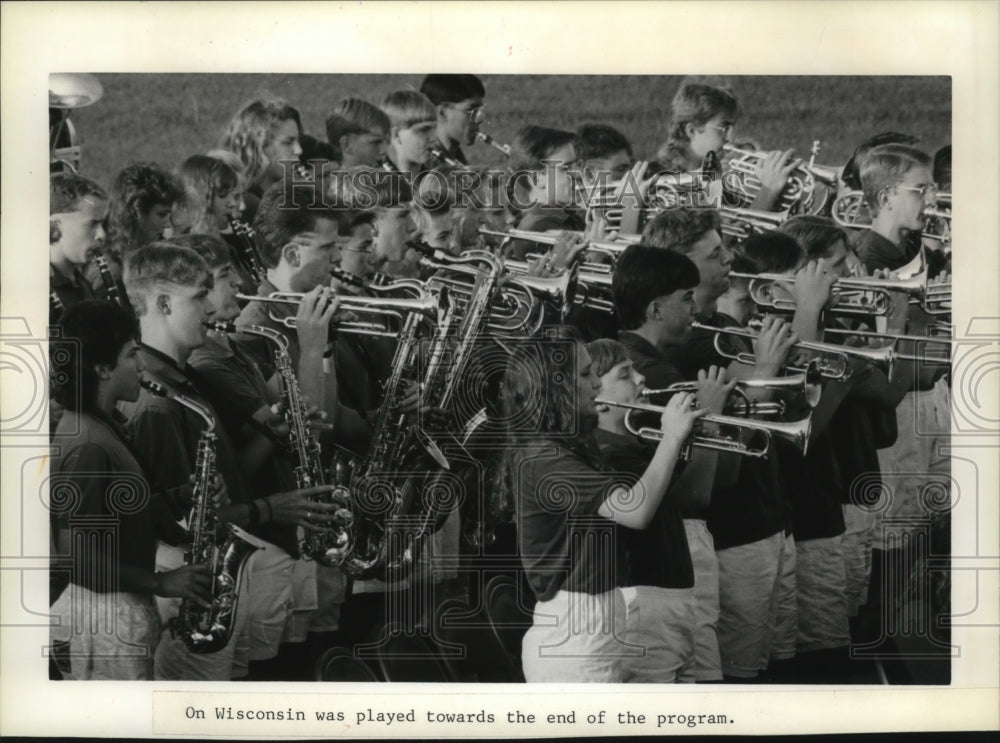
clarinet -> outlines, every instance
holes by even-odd
[[[255,245],[255,232],[251,225],[237,218],[230,218],[229,222],[232,233],[237,238],[240,261],[255,283],[259,285],[265,277],[265,271]]]
[[[445,154],[439,147],[430,147],[429,150],[433,156],[440,160],[450,167],[460,167],[461,163]]]
[[[210,566],[212,577],[212,600],[209,608],[204,608],[189,598],[182,599],[178,615],[171,620],[171,631],[175,636],[180,635],[191,652],[201,654],[219,652],[231,639],[236,617],[239,585],[246,561],[254,551],[264,546],[262,542],[232,524],[220,523],[212,494],[212,483],[215,474],[216,448],[215,419],[205,406],[187,397],[173,393],[161,384],[142,379],[141,385],[155,395],[169,398],[200,416],[207,426],[198,439],[191,510],[188,517],[188,530],[192,538],[190,549],[185,554],[185,565],[205,563]]]
[[[95,257],[95,263],[99,271],[106,293],[108,299],[122,307],[127,308],[127,305],[118,288],[118,285],[111,272],[106,257],[102,254],[98,253]]]
[[[50,290],[50,315],[57,320],[59,319],[65,310],[65,305],[54,290]]]
[[[297,488],[304,489],[326,484],[326,480],[319,442],[309,429],[307,421],[307,407],[302,397],[298,380],[293,369],[286,336],[279,331],[259,325],[236,326],[231,322],[217,322],[209,327],[217,332],[228,333],[244,333],[264,338],[274,344],[274,364],[279,377],[284,408],[284,416],[289,428],[289,443],[296,456],[298,464],[293,471]],[[342,486],[321,497],[319,501],[339,506],[334,518],[339,528],[331,532],[324,532],[302,529],[298,536],[300,553],[326,566],[338,566],[352,547],[350,527],[353,520],[349,500],[349,491]]]
[[[505,156],[510,157],[511,153],[511,146],[508,144],[501,144],[489,135],[482,131],[477,131],[476,136],[477,138],[486,144],[495,148],[504,154]]]

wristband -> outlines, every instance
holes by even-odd
[[[274,522],[273,508],[270,500],[270,496],[264,497],[264,502],[267,507],[268,511],[268,522]]]

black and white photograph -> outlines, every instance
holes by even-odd
[[[557,49],[580,68],[545,71],[545,55],[525,41],[531,64],[478,62],[463,42],[447,65],[423,54],[398,62],[329,25],[350,64],[324,63],[321,44],[280,59],[283,27],[249,66],[231,59],[254,51],[250,36],[211,50],[200,39],[172,69],[153,51],[149,70],[91,50],[69,65],[56,52],[26,87],[37,113],[47,84],[48,171],[36,120],[28,148],[8,136],[12,66],[4,59],[4,222],[16,208],[16,179],[30,176],[38,202],[20,230],[39,241],[48,199],[48,306],[43,316],[40,251],[3,239],[4,709],[20,673],[51,700],[120,687],[140,696],[142,726],[108,735],[505,736],[769,732],[768,724],[738,729],[780,693],[799,694],[822,716],[829,688],[896,720],[911,690],[943,701],[969,687],[996,691],[997,228],[972,225],[971,215],[995,215],[995,162],[968,157],[970,141],[997,141],[967,106],[981,82],[934,63],[893,68],[737,62],[747,38],[725,23],[731,60],[667,57],[662,65],[612,64],[600,38],[558,39]],[[400,42],[431,43],[405,22],[424,7],[449,18],[432,42],[446,48],[457,24],[528,24],[535,14],[516,2],[452,7],[420,3],[349,10],[375,37],[398,9]],[[698,34],[716,55],[726,47],[711,8],[733,4],[643,3],[624,6],[627,18],[655,18],[669,38]],[[996,727],[990,695],[957,700],[946,729]],[[611,6],[542,3],[555,20],[587,10],[598,24]],[[156,45],[136,3],[118,21]],[[301,24],[327,8],[263,3],[249,12],[302,11]],[[146,20],[183,15],[150,3]],[[811,732],[842,730],[832,713]],[[925,708],[912,729],[937,729]],[[227,4],[208,4],[203,17],[217,20]],[[873,3],[872,22],[898,5]],[[9,642],[30,646],[13,665]]]

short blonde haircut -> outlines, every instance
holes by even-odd
[[[390,93],[382,103],[381,108],[389,118],[391,127],[405,129],[424,123],[437,123],[436,109],[430,99],[417,91],[401,90]]]
[[[899,185],[910,170],[917,167],[931,167],[933,161],[926,153],[909,145],[889,144],[874,148],[864,156],[859,168],[861,185],[869,210],[874,217],[879,211],[878,197],[882,191]]]

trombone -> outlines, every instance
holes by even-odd
[[[811,430],[811,413],[795,422],[760,421],[748,418],[708,414],[696,420],[694,433],[684,442],[680,455],[684,459],[689,459],[692,446],[733,453],[754,458],[766,458],[773,436],[790,441],[804,456],[808,450],[808,443]],[[634,435],[649,441],[661,441],[664,435],[660,429],[649,426],[638,426],[631,419],[636,412],[663,414],[664,407],[646,403],[624,403],[598,398],[595,403],[628,409],[624,423],[627,430]],[[743,442],[740,437],[743,432],[750,432],[758,441]],[[722,427],[722,433],[716,433],[698,428],[706,428],[705,424]]]
[[[770,378],[739,379],[733,391],[738,403],[731,408],[731,413],[748,417],[755,416],[784,415],[785,407],[784,401],[766,402],[751,400],[746,390],[762,389],[791,392],[802,395],[810,408],[814,408],[818,405],[822,392],[822,375],[818,361],[813,359],[803,372],[786,376]],[[661,389],[643,389],[641,394],[646,397],[674,394],[680,392],[697,392],[698,382],[680,382]]]
[[[849,357],[859,358],[872,364],[884,372],[891,379],[896,355],[892,345],[877,349],[854,348],[812,341],[800,341],[793,347],[800,350],[817,352],[819,356],[811,361],[817,362],[819,371],[823,378],[838,381],[846,380],[849,375]],[[695,321],[691,328],[715,333],[714,345],[717,353],[725,358],[732,359],[744,364],[751,365],[755,363],[755,355],[751,352],[727,351],[722,348],[722,335],[740,337],[753,341],[759,337],[753,330],[733,327],[723,328],[703,324]],[[789,364],[788,369],[797,372],[806,371],[801,367]]]
[[[406,315],[416,313],[433,322],[438,318],[439,300],[424,290],[419,296],[412,298],[390,298],[338,295],[339,309],[354,316],[349,319],[334,319],[332,325],[338,332],[368,336],[398,337]],[[287,292],[273,292],[264,296],[237,294],[237,298],[249,302],[260,302],[268,304],[298,306],[305,295],[301,293]],[[291,329],[297,328],[295,315],[279,316],[272,310],[269,314],[270,319]]]

